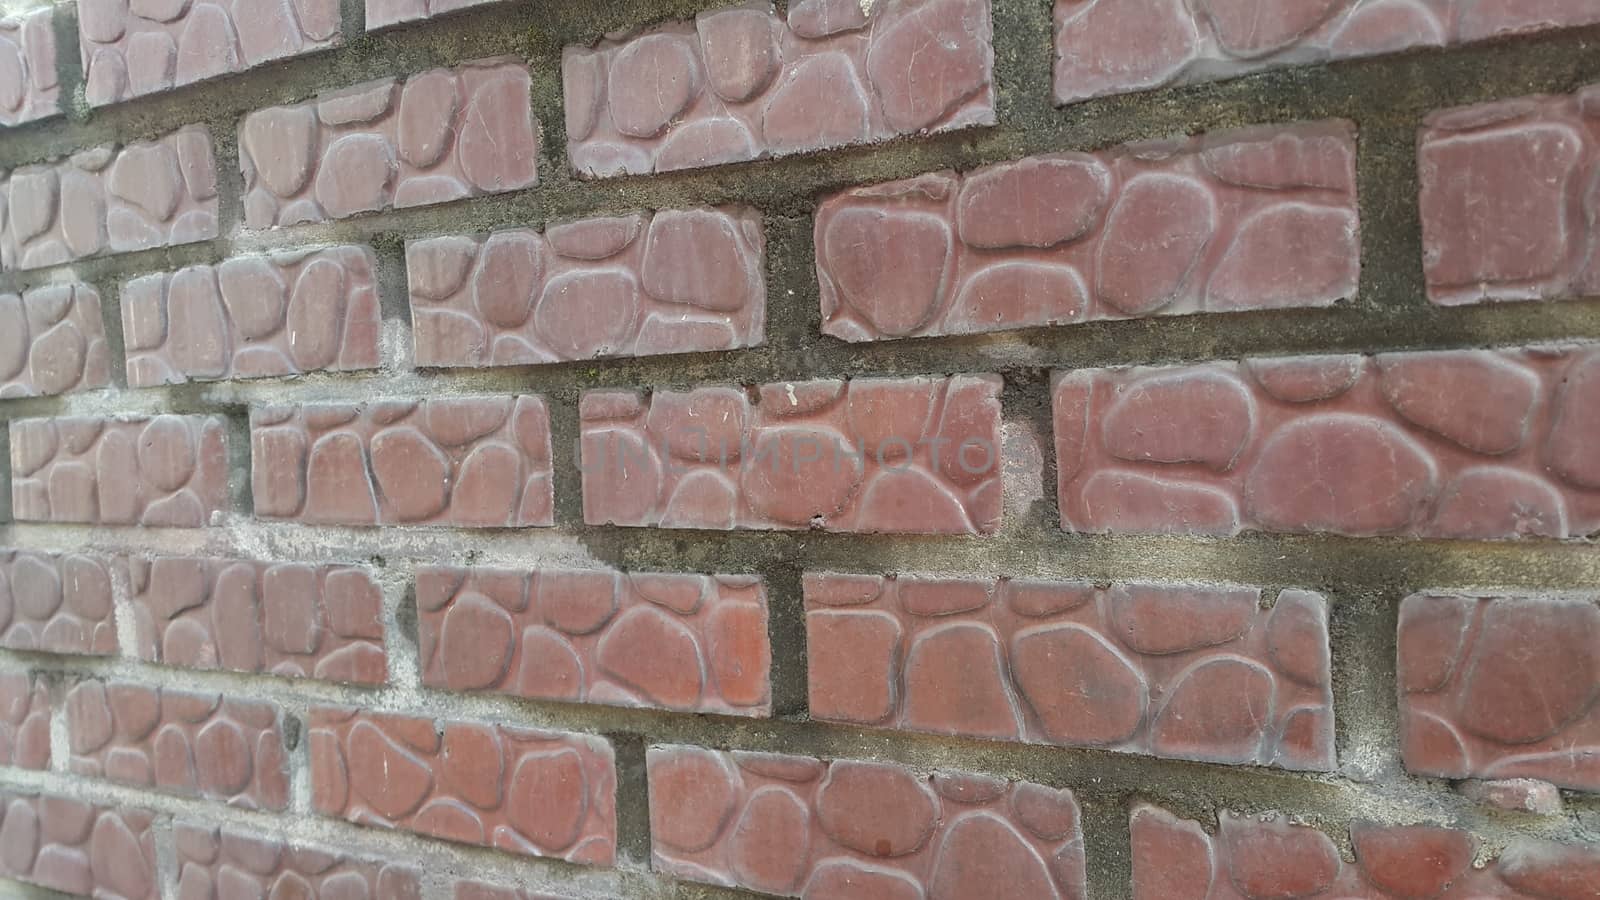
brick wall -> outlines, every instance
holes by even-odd
[[[1600,5],[1587,0],[796,0],[773,7],[699,0],[19,0],[0,17],[0,895],[170,899],[572,900],[792,896],[806,900],[1600,898],[1600,414]]]

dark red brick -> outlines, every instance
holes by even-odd
[[[51,704],[48,687],[41,676],[21,668],[0,667],[0,765],[32,770],[44,770],[49,767],[51,756],[50,730]]]
[[[127,900],[157,900],[161,896],[160,877],[157,868],[155,816],[139,809],[114,809],[60,796],[0,792],[0,876],[71,894]]]
[[[0,400],[74,393],[109,386],[110,359],[102,321],[100,295],[92,285],[79,283],[38,287],[19,294],[0,294]]]
[[[54,7],[46,7],[0,18],[0,85],[0,126],[12,126],[60,115],[60,89],[56,62],[57,46],[54,30]]]
[[[114,655],[119,644],[113,614],[113,595],[110,567],[105,559],[80,554],[60,555],[0,548],[0,647],[63,654]]]
[[[422,874],[412,860],[356,855],[330,848],[292,843],[261,834],[258,830],[224,826],[220,828],[193,820],[180,819],[172,825],[178,868],[178,897],[184,900],[218,897],[268,897],[280,900],[291,898],[377,898],[381,900],[422,900]]]

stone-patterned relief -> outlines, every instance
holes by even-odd
[[[156,141],[88,149],[73,155],[69,160],[17,168],[0,187],[0,207],[9,213],[0,219],[0,268],[8,270],[36,269],[96,256],[208,241],[219,236],[217,181],[211,138],[207,128],[192,125]]]
[[[636,214],[553,225],[543,235],[527,230],[497,232],[488,237],[436,237],[407,244],[407,261],[417,365],[447,367],[509,366],[611,357],[728,350],[760,345],[765,321],[765,242],[759,214],[745,206]]]
[[[522,888],[496,885],[479,881],[459,880],[454,884],[453,891],[450,895],[454,900],[581,900],[573,895],[558,895],[532,891]]]
[[[64,555],[0,548],[0,648],[64,654],[111,655],[117,651],[118,642],[113,615],[113,593],[110,569],[104,560],[80,554]]]
[[[320,95],[314,102],[251,112],[240,127],[240,157],[246,188],[244,203],[246,227],[254,229],[322,222],[393,208],[411,208],[524,188],[535,184],[540,135],[531,115],[531,76],[525,65],[493,59],[420,73],[402,81],[390,78]]]
[[[1334,121],[1220,133],[1197,138],[1133,145],[1098,154],[1056,153],[982,168],[963,175],[947,172],[849,190],[825,200],[816,216],[815,237],[824,333],[850,341],[976,333],[1024,327],[1164,315],[1326,306],[1355,295],[1361,269],[1354,127],[1346,122]]]
[[[0,126],[13,126],[58,115],[60,90],[56,67],[57,44],[54,32],[54,6],[0,18]]]
[[[49,767],[51,756],[50,722],[52,709],[48,686],[42,676],[22,668],[0,667],[0,765],[42,771]]]
[[[411,864],[350,854],[333,849],[286,842],[237,827],[217,827],[197,821],[179,819],[172,826],[178,866],[178,895],[181,899],[265,897],[280,900],[323,898],[353,900],[422,900],[421,873]]]
[[[396,24],[430,18],[450,12],[491,3],[497,0],[365,0],[366,29],[370,31]]]
[[[567,47],[562,63],[569,154],[578,173],[598,177],[680,170],[887,140],[898,136],[994,124],[993,49],[988,0],[881,0],[871,4],[810,0],[791,4],[785,24],[764,1],[700,13],[694,22],[675,22],[638,36],[603,41],[595,48]]]
[[[79,283],[43,286],[17,294],[0,294],[0,400],[55,395],[106,387],[110,384],[110,361],[102,317],[100,295],[92,285]]]
[[[1268,358],[1175,367],[1086,370],[1058,373],[1053,387],[1062,526],[1073,531],[1233,535],[1245,530],[1474,539],[1573,538],[1600,531],[1600,396],[1600,351],[1587,344],[1556,347]]]
[[[352,371],[378,368],[380,360],[381,306],[373,275],[375,261],[370,248],[349,246],[328,249],[234,258],[217,265],[190,266],[175,273],[142,276],[126,283],[120,293],[129,385],[136,388],[185,383],[191,380],[245,379],[295,375],[315,371]]]
[[[56,795],[32,795],[0,791],[0,877],[12,878],[49,889],[102,900],[160,900],[160,878],[157,868],[155,815],[140,809],[111,809]]]

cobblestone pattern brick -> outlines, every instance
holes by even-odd
[[[457,880],[450,896],[455,900],[581,900],[574,896],[534,892],[521,888],[497,885],[479,881]]]
[[[1199,138],[1129,146],[1098,154],[1050,154],[987,167],[962,175],[947,171],[843,192],[823,202],[816,217],[815,239],[824,332],[849,341],[975,333],[1033,326],[1160,315],[1326,306],[1354,295],[1361,270],[1355,174],[1355,138],[1352,124],[1337,121],[1219,133]]]
[[[56,66],[57,45],[54,30],[54,7],[47,7],[0,18],[0,126],[13,126],[59,115],[60,86]]]
[[[103,559],[80,554],[59,555],[30,551],[0,548],[0,647],[60,654],[112,655],[117,651],[118,641],[113,615],[113,593],[109,567]]]
[[[229,506],[226,424],[222,417],[165,415],[150,416],[95,416],[13,420],[10,425],[13,513],[19,521],[196,528],[204,526]]]
[[[933,898],[1020,897],[1070,900],[1084,897],[1084,855],[1078,805],[1070,791],[961,773],[921,775],[896,765],[842,760],[825,763],[810,757],[709,751],[694,746],[650,747],[647,758],[655,868],[694,881],[737,886],[786,897]]]
[[[246,191],[244,202],[246,227],[257,229],[328,221],[391,208],[410,208],[519,189],[535,184],[540,135],[531,113],[531,77],[526,66],[503,60],[485,60],[450,69],[434,69],[403,80],[386,79],[323,94],[313,102],[261,110],[246,116],[240,128],[240,156]]]
[[[608,866],[614,863],[616,839],[616,778],[611,745],[599,737],[455,721],[438,723],[426,718],[363,712],[347,708],[325,707],[312,710],[310,737],[312,803],[317,812],[371,827],[404,829],[451,841],[492,847],[514,854],[559,858],[576,863]]]
[[[1587,344],[1556,347],[1276,358],[1175,367],[1086,370],[1058,373],[1053,384],[1062,526],[1075,531],[1231,535],[1246,530],[1477,539],[1578,537],[1600,529],[1600,467],[1592,450],[1600,436],[1600,352]]]
[[[50,722],[52,710],[48,687],[43,678],[24,668],[0,667],[0,765],[32,770],[43,770],[49,767],[51,757]]]
[[[265,897],[280,900],[291,898],[336,898],[392,900],[421,900],[423,892],[420,870],[402,860],[359,856],[332,849],[287,842],[233,826],[216,827],[199,821],[179,819],[172,826],[178,869],[178,895],[181,899]]]
[[[562,66],[569,154],[578,173],[599,177],[680,170],[880,141],[918,132],[938,132],[994,123],[993,54],[989,4],[983,0],[887,0],[857,8],[828,0],[794,3],[784,23],[763,2],[700,13],[694,22],[675,22],[638,36],[600,42],[597,48],[567,47]]]
[[[533,698],[764,717],[771,712],[766,592],[758,577],[625,573],[609,570],[514,570],[428,566],[418,570],[419,652],[424,684],[459,691],[489,690]]]
[[[59,395],[110,386],[110,358],[102,319],[100,294],[92,285],[79,283],[39,287],[16,294],[0,294],[0,400]]]
[[[460,10],[495,2],[495,0],[365,0],[366,27],[369,31],[397,24],[429,18]]]
[[[993,533],[1001,519],[999,378],[990,374],[769,384],[760,388],[758,404],[736,387],[706,387],[687,392],[657,391],[647,399],[634,392],[600,391],[586,393],[581,400],[584,509],[586,523],[713,529],[790,529],[816,527],[838,532]]]
[[[34,795],[0,791],[0,875],[57,891],[112,900],[157,900],[162,895],[157,865],[155,816],[138,809],[113,809],[55,795]]]
[[[522,365],[610,357],[728,350],[760,345],[765,321],[764,238],[759,214],[746,207],[662,212],[586,220],[554,226],[544,235],[525,230],[499,232],[485,238],[445,237],[412,242],[406,249],[417,365],[421,366],[470,367]]]

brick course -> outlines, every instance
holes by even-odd
[[[0,791],[0,875],[33,885],[74,894],[124,898],[128,900],[158,900],[161,895],[157,865],[155,816],[147,811],[100,806],[59,795],[17,793]]]
[[[41,770],[48,768],[51,756],[50,723],[52,708],[47,684],[26,669],[0,668],[0,764],[24,769]]]
[[[82,554],[59,555],[0,548],[0,646],[21,650],[34,650],[58,654],[110,655],[117,651],[118,639],[113,617],[113,591],[110,567],[106,559]]]
[[[389,900],[422,900],[421,873],[404,860],[380,860],[318,847],[290,843],[228,826],[219,828],[199,821],[179,820],[172,825],[178,864],[178,895],[183,898],[221,896],[310,897],[374,897]]]

